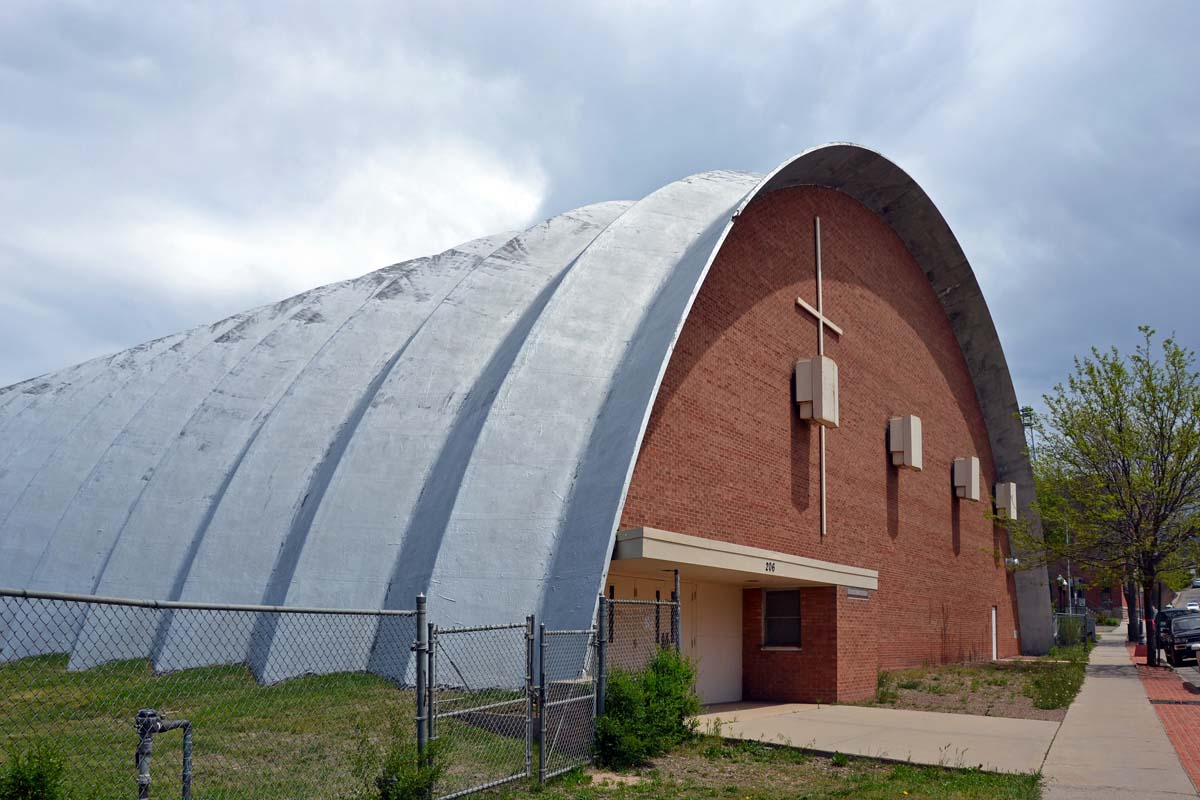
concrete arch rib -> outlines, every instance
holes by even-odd
[[[203,350],[212,338],[205,327],[201,332],[195,329],[165,341],[169,345],[143,364],[126,383],[114,389],[75,427],[75,431],[58,444],[42,466],[31,477],[27,487],[6,518],[0,521],[0,541],[12,543],[23,542],[27,548],[4,547],[8,557],[0,571],[0,585],[27,586],[47,551],[64,513],[115,439],[158,391],[185,368],[192,357]]]
[[[129,511],[93,591],[121,596],[136,594],[170,599],[180,571],[191,556],[214,508],[218,506],[262,425],[289,384],[336,327],[370,295],[371,286],[342,284],[312,291],[284,302],[280,324],[246,351],[235,367],[209,385],[205,396],[170,443],[158,441],[160,457],[153,474]],[[75,669],[115,658],[147,657],[157,629],[145,630],[112,607],[98,607],[90,611],[73,648],[71,664]],[[170,535],[161,535],[162,519],[172,520]]]
[[[141,592],[159,598],[176,594],[224,498],[245,477],[239,474],[265,423],[301,373],[346,320],[374,296],[395,271],[403,271],[406,265],[398,265],[354,280],[319,288],[286,301],[286,318],[282,325],[250,349],[235,369],[216,384],[173,443],[125,525],[95,591],[123,595]],[[163,629],[143,630],[106,606],[91,611],[73,647],[71,665],[75,668],[117,658],[144,657],[157,649]],[[429,269],[429,258],[408,265],[419,290],[411,295],[414,302],[434,302],[461,273],[438,274]],[[177,526],[173,536],[160,536],[158,519],[171,518]],[[143,567],[148,559],[159,568],[148,576]]]
[[[757,182],[757,176],[734,173],[706,173],[668,185],[638,202],[589,246],[548,303],[503,382],[463,477],[432,575],[429,608],[445,624],[480,624],[518,619],[537,606],[545,582],[565,578],[550,572],[556,542],[562,537],[589,544],[610,537],[600,525],[568,531],[563,528],[568,497],[581,497],[579,471],[587,443],[596,435],[598,415],[607,398],[615,397],[640,420],[636,394],[648,399],[658,365],[628,384],[618,382],[629,352],[639,347],[632,337],[642,327],[658,328],[666,317],[648,319],[656,296],[679,281],[675,276],[697,260],[701,265],[742,196]],[[591,575],[590,588],[574,598],[575,604],[592,603],[605,560],[602,555],[571,563],[568,569]],[[633,454],[633,437],[601,439],[615,459],[605,461],[622,477]],[[583,503],[593,511],[593,522],[615,511],[619,499],[584,490]],[[665,348],[677,321],[670,320],[661,343]],[[551,614],[547,624],[562,625],[567,615]]]
[[[351,441],[313,521],[308,539],[290,574],[279,577],[288,604],[333,603],[373,608],[387,603],[389,587],[396,579],[397,559],[410,558],[419,572],[412,539],[415,514],[451,487],[437,485],[434,472],[442,454],[468,429],[471,413],[486,413],[488,392],[479,387],[487,367],[505,347],[541,294],[610,221],[624,211],[626,203],[605,203],[573,211],[531,228],[490,256],[442,302],[395,363]],[[285,617],[271,633],[268,653],[256,655],[256,667],[265,681],[276,681],[312,664],[305,657],[315,649],[337,661],[315,665],[320,669],[366,669],[373,647],[372,640],[333,641],[337,631],[325,631],[316,649],[293,628],[302,622]],[[403,658],[373,665],[379,671],[403,681],[407,665]],[[439,542],[439,531],[422,526],[418,533],[423,542]],[[413,606],[402,587],[394,599],[401,607]],[[407,586],[402,568],[397,585]]]
[[[315,508],[319,508],[327,484],[367,407],[374,401],[378,385],[450,286],[471,273],[486,255],[509,239],[507,234],[469,243],[429,259],[422,259],[378,272],[382,282],[377,291],[335,333],[299,375],[267,419],[213,517],[184,577],[180,599],[251,603],[282,601],[286,588],[276,585],[280,567],[302,549]],[[202,651],[194,647],[199,636],[194,617],[175,617],[164,636],[156,667],[167,670],[197,665],[216,658],[230,662],[245,659],[252,639],[259,641],[268,633],[255,630],[254,620],[244,619],[225,626],[219,642],[206,641]]]
[[[128,384],[135,384],[150,366],[171,354],[171,346],[185,339],[186,334],[177,334],[166,338],[153,341],[112,356],[101,371],[85,385],[68,392],[71,386],[65,385],[43,397],[45,401],[27,407],[14,424],[24,422],[26,437],[18,444],[16,431],[6,431],[6,437],[14,444],[0,459],[0,528],[4,524],[12,510],[18,505],[39,473],[62,449],[76,443],[73,434],[85,428],[90,417],[115,395],[120,395]]]

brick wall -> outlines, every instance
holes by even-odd
[[[743,213],[727,240],[697,298],[665,374],[630,486],[621,527],[649,526],[878,570],[880,589],[862,611],[840,596],[818,607],[848,612],[843,623],[857,635],[833,637],[838,662],[894,667],[990,656],[990,607],[998,607],[1000,655],[1015,655],[1015,586],[1002,567],[1008,538],[987,516],[991,504],[959,502],[952,495],[950,471],[954,456],[980,457],[984,497],[989,496],[995,475],[988,439],[970,376],[949,324],[924,274],[891,230],[862,205],[837,191],[803,186],[768,195]],[[797,295],[815,305],[813,216],[822,218],[825,313],[846,332],[844,336],[826,335],[826,353],[840,365],[841,427],[828,433],[828,536],[819,536],[819,470],[816,431],[799,418],[789,388],[795,359],[816,354],[816,324],[795,302]],[[924,472],[900,472],[890,466],[886,446],[887,419],[904,413],[922,417],[924,430]],[[745,662],[749,696],[764,696],[768,683],[784,700],[789,679],[802,693],[805,669],[822,670],[814,655],[772,654],[783,674]],[[868,681],[847,671],[841,691],[857,695]]]

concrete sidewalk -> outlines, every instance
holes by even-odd
[[[1046,758],[1043,769],[1046,800],[1067,800],[1138,797],[1142,800],[1176,800],[1198,796],[1178,758],[1127,654],[1121,627],[1113,632],[1103,633],[1091,656],[1084,685],[1068,712]]]
[[[820,751],[954,767],[981,767],[989,771],[1037,773],[1060,724],[1056,722],[840,705],[781,704],[771,705],[732,704],[712,707],[699,718],[702,731],[709,730],[719,719],[722,736],[783,744]]]

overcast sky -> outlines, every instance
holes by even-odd
[[[853,141],[878,150],[908,170],[937,203],[972,261],[997,324],[1022,403],[1030,403],[1070,370],[1072,356],[1093,345],[1130,347],[1142,322],[1200,346],[1200,3],[787,3],[746,8],[740,3],[327,3],[56,3],[6,0],[0,5],[0,386],[325,284],[599,200],[638,198],[672,180],[713,167],[765,171],[804,148],[830,141]]]

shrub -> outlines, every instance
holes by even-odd
[[[1057,616],[1057,640],[1063,645],[1071,646],[1083,641],[1085,633],[1084,617],[1079,616]]]
[[[604,766],[624,768],[645,763],[648,759],[660,755],[693,736],[696,728],[695,714],[701,709],[694,687],[696,675],[694,666],[672,649],[661,649],[643,671],[635,673],[613,668],[607,675],[605,713],[597,719],[595,742],[597,761]]]
[[[373,742],[364,734],[360,735],[355,753],[350,758],[351,771],[361,786],[347,800],[428,800],[437,782],[444,773],[446,760],[443,741],[437,740],[427,743],[424,760],[420,757],[414,740],[397,723],[385,748]]]
[[[419,755],[414,740],[396,737],[383,760],[381,770],[375,782],[381,800],[426,800],[433,795],[433,789],[445,770],[445,760],[440,740],[428,742],[423,759]]]
[[[898,692],[895,686],[895,677],[890,673],[883,671],[879,671],[877,678],[877,686],[875,699],[878,704],[890,704],[896,702],[899,698]]]
[[[8,752],[8,762],[0,768],[0,800],[59,800],[64,797],[64,777],[65,767],[58,751],[47,742],[39,740],[23,752],[12,747]]]

